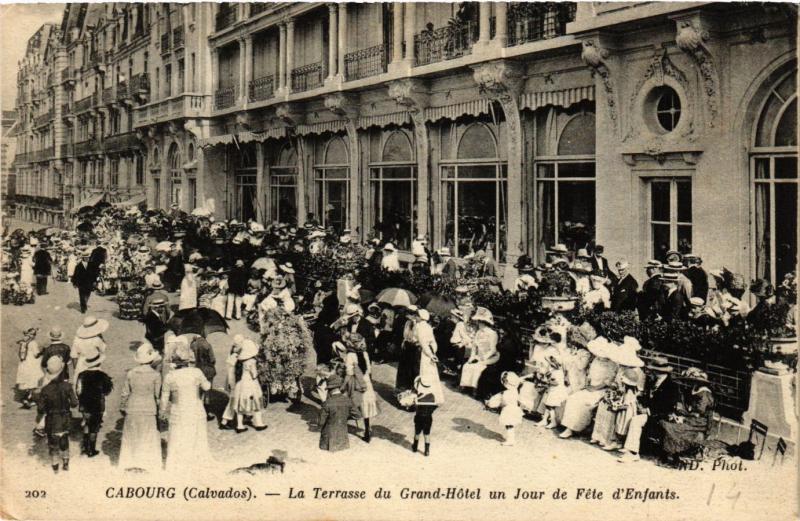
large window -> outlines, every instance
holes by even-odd
[[[558,140],[557,156],[551,158],[543,157],[537,160],[535,166],[536,256],[539,261],[544,261],[547,248],[562,242],[572,251],[587,247],[595,238],[595,119],[592,114],[584,113],[575,116],[567,122]]]
[[[179,205],[181,204],[182,178],[182,170],[179,150],[177,144],[173,143],[170,148],[168,156],[170,176],[170,188],[169,193],[170,197],[169,204],[176,203]]]
[[[666,262],[667,252],[671,250],[676,250],[684,254],[692,252],[692,186],[690,178],[660,178],[649,181],[649,215],[651,252],[652,257],[662,262]]]
[[[507,164],[498,158],[496,137],[485,124],[476,123],[466,129],[460,139],[455,160],[442,164],[441,171],[444,206],[444,243],[453,250],[455,256],[463,256],[479,250],[491,250],[497,259],[503,262],[505,257],[508,206],[507,201]]]
[[[270,169],[269,186],[269,204],[271,220],[283,223],[297,224],[297,156],[292,146],[286,145],[280,152],[274,164]]]
[[[316,213],[322,225],[328,227],[332,227],[340,234],[347,226],[349,211],[349,172],[347,147],[341,137],[334,137],[327,144],[324,154],[324,164],[315,166]]]
[[[235,168],[234,172],[235,190],[235,195],[233,217],[243,222],[251,219],[255,220],[257,217],[257,179],[256,156],[254,146],[248,145],[233,150],[234,157],[233,161]]]
[[[372,225],[385,241],[391,241],[397,248],[409,250],[416,222],[416,167],[414,162],[411,143],[406,135],[401,131],[395,131],[390,134],[383,147],[381,162],[371,163],[370,168],[371,218]]]
[[[798,202],[797,141],[797,115],[796,68],[776,81],[770,90],[760,115],[754,138],[755,142],[751,159],[754,217],[752,221],[754,229],[755,276],[778,283],[788,271],[794,271],[797,263],[797,206]]]

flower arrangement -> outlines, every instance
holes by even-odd
[[[574,280],[567,272],[561,271],[550,271],[545,274],[540,284],[540,290],[543,297],[567,297],[572,298],[577,296],[574,288],[575,284]]]
[[[313,350],[313,339],[310,331],[301,317],[287,312],[281,308],[276,308],[265,313],[260,344],[261,348],[256,358],[258,370],[258,378],[262,387],[272,395],[285,396],[294,396],[301,392],[299,385],[299,378],[304,373],[306,362],[306,354]]]

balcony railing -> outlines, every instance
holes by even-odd
[[[68,102],[61,104],[61,111],[62,117],[69,115],[71,111],[72,110],[69,102]]]
[[[34,127],[40,127],[46,125],[54,118],[54,113],[52,109],[49,111],[34,118]]]
[[[317,62],[293,69],[291,72],[291,86],[293,92],[302,92],[323,86],[323,69],[322,62]]]
[[[148,73],[140,73],[132,77],[130,81],[130,91],[129,91],[131,95],[141,94],[145,94],[149,93],[150,87]]]
[[[160,50],[162,54],[170,51],[170,33],[166,33],[161,35],[161,41],[160,39],[161,46]]]
[[[141,143],[135,132],[128,132],[126,133],[118,134],[107,137],[103,142],[103,148],[105,153],[116,153],[139,148]]]
[[[94,95],[90,95],[83,98],[74,103],[74,111],[77,113],[83,112],[88,110],[92,107],[94,99]]]
[[[230,87],[220,88],[215,92],[214,99],[214,106],[216,110],[226,109],[232,106],[236,103],[238,93],[238,89],[235,85]]]
[[[103,104],[112,104],[115,100],[115,95],[113,87],[108,87],[103,90],[102,95],[102,100]]]
[[[100,153],[100,144],[96,139],[91,139],[76,143],[74,148],[76,156],[82,156],[96,154]]]
[[[391,51],[387,44],[382,44],[346,54],[344,59],[345,63],[345,74],[347,80],[355,80],[381,74],[387,72],[388,57]]]
[[[60,198],[35,195],[21,194],[16,194],[14,199],[16,203],[31,206],[33,205],[38,206],[42,206],[52,208],[60,208],[62,204],[62,200]]]
[[[249,96],[249,101],[253,102],[266,100],[272,98],[274,94],[274,75],[268,75],[250,81],[248,94]]]
[[[181,25],[173,30],[173,48],[176,49],[182,48],[184,45],[184,29]]]
[[[210,108],[211,96],[198,94],[193,94],[189,93],[176,96],[172,98],[157,101],[147,105],[136,107],[134,111],[134,127],[139,127],[181,118],[192,118],[205,117],[209,116]]]
[[[273,7],[270,2],[255,2],[250,5],[250,16],[254,16],[261,13],[267,11],[271,7]]]
[[[471,54],[473,43],[478,39],[478,23],[468,22],[435,29],[429,28],[416,35],[414,39],[415,57],[415,65],[420,66],[457,58]]]
[[[530,3],[510,4],[508,15],[508,45],[510,46],[562,36],[566,33],[566,24],[575,20],[576,5],[573,1],[566,3]]]
[[[221,3],[216,18],[216,26],[215,24],[216,31],[220,31],[232,25],[237,21],[238,15],[238,6],[235,2],[231,4],[227,3]]]
[[[65,143],[60,145],[60,157],[72,157],[75,152],[75,146],[71,143]]]
[[[116,87],[116,100],[120,100],[125,99],[130,97],[130,94],[128,90],[128,81],[119,81]]]

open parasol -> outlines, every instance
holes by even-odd
[[[277,267],[274,260],[265,257],[261,257],[253,261],[252,268],[262,270],[267,270],[272,269]]]
[[[417,301],[417,297],[414,294],[407,290],[399,288],[386,288],[378,294],[377,301],[391,306],[406,307],[413,304]]]
[[[164,252],[168,252],[170,251],[172,246],[172,242],[168,241],[161,241],[156,245],[155,250],[157,251]]]
[[[192,333],[207,337],[211,334],[217,332],[227,333],[228,327],[226,320],[217,312],[209,308],[202,307],[200,308],[190,308],[177,311],[174,316],[170,319],[167,325],[177,335]]]

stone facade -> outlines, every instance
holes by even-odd
[[[542,260],[545,248],[560,241],[573,250],[603,243],[612,262],[625,256],[641,278],[645,261],[675,249],[701,254],[707,267],[725,267],[750,275],[778,279],[797,263],[796,126],[786,123],[796,116],[796,8],[786,5],[584,2],[555,4],[486,3],[248,4],[121,4],[95,24],[98,29],[131,18],[131,9],[146,21],[141,46],[112,47],[103,76],[131,54],[135,73],[147,73],[148,87],[126,105],[144,159],[143,186],[150,207],[209,208],[218,217],[301,224],[311,220],[364,237],[377,232],[406,248],[415,234],[427,234],[435,247],[447,246],[462,256],[479,247],[491,248],[500,261],[510,263],[523,252]],[[74,3],[68,11],[87,10]]]

